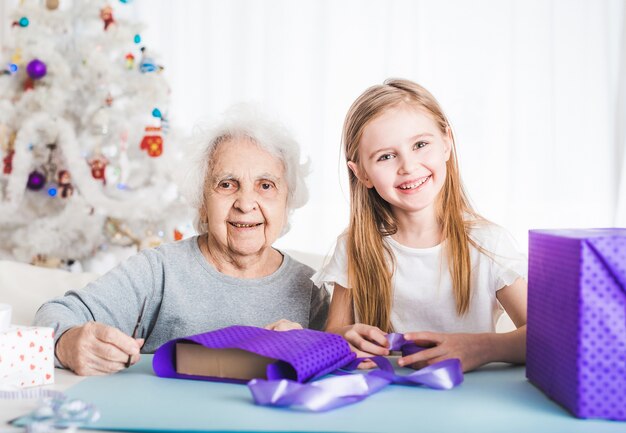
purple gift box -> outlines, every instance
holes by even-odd
[[[529,231],[528,316],[527,335],[527,378],[547,395],[578,417],[626,420],[626,228],[606,229],[534,230]]]
[[[176,372],[176,343],[189,342],[212,349],[237,349],[262,356],[275,361],[267,365],[266,374],[268,379],[290,379],[301,383],[309,381],[334,371],[351,362],[356,357],[349,345],[341,336],[324,332],[307,329],[284,331],[275,331],[249,326],[233,326],[217,330],[169,341],[156,350],[153,360],[153,369],[158,376],[163,377],[242,383],[249,380],[229,379],[218,377],[189,375]]]

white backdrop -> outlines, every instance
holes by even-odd
[[[348,205],[345,167],[341,161],[339,141],[343,118],[351,102],[367,87],[390,77],[407,77],[425,86],[439,99],[455,128],[462,175],[478,212],[511,230],[525,250],[528,228],[626,226],[626,82],[626,39],[621,32],[626,11],[623,0],[337,0],[189,0],[183,1],[135,0],[131,5],[134,16],[148,25],[141,38],[164,66],[172,88],[171,122],[190,131],[196,122],[213,118],[234,102],[255,101],[267,107],[293,131],[312,162],[310,203],[295,213],[291,232],[278,242],[281,247],[325,254],[347,223]]]

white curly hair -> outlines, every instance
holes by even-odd
[[[200,212],[204,205],[207,180],[212,176],[213,162],[213,156],[219,144],[235,138],[247,138],[256,143],[259,147],[280,159],[283,163],[288,191],[287,202],[287,222],[280,235],[286,234],[290,227],[289,220],[294,210],[303,206],[308,200],[308,190],[304,179],[309,173],[310,160],[300,162],[301,156],[299,144],[282,124],[262,113],[261,108],[248,104],[236,104],[223,113],[219,121],[208,127],[199,126],[195,129],[191,143],[198,153],[190,170],[186,175],[186,195],[191,205],[196,211],[194,222],[195,229],[200,233],[205,233],[207,229],[207,221],[200,221]]]

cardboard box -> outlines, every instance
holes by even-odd
[[[626,229],[583,229],[577,230],[531,230],[529,236],[528,320],[527,331],[527,378],[548,396],[562,405],[577,417],[626,420]]]
[[[0,384],[10,386],[25,387],[54,384],[54,332],[52,328],[40,327],[11,326],[0,333]]]
[[[176,372],[182,374],[226,379],[245,380],[256,378],[267,379],[266,369],[268,365],[276,362],[276,360],[239,349],[218,349],[208,348],[201,345],[189,342],[177,342],[176,347]]]

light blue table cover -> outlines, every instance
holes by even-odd
[[[94,403],[101,411],[101,419],[87,428],[91,429],[152,432],[357,432],[395,432],[482,432],[558,432],[577,433],[626,432],[626,422],[577,419],[546,397],[525,379],[524,367],[494,364],[465,375],[465,382],[454,390],[440,391],[417,387],[391,385],[362,402],[325,413],[311,413],[257,406],[253,402],[248,388],[244,385],[162,378],[154,376],[151,365],[152,357],[144,355],[139,363],[127,370],[111,376],[88,378],[66,391],[68,396]]]

